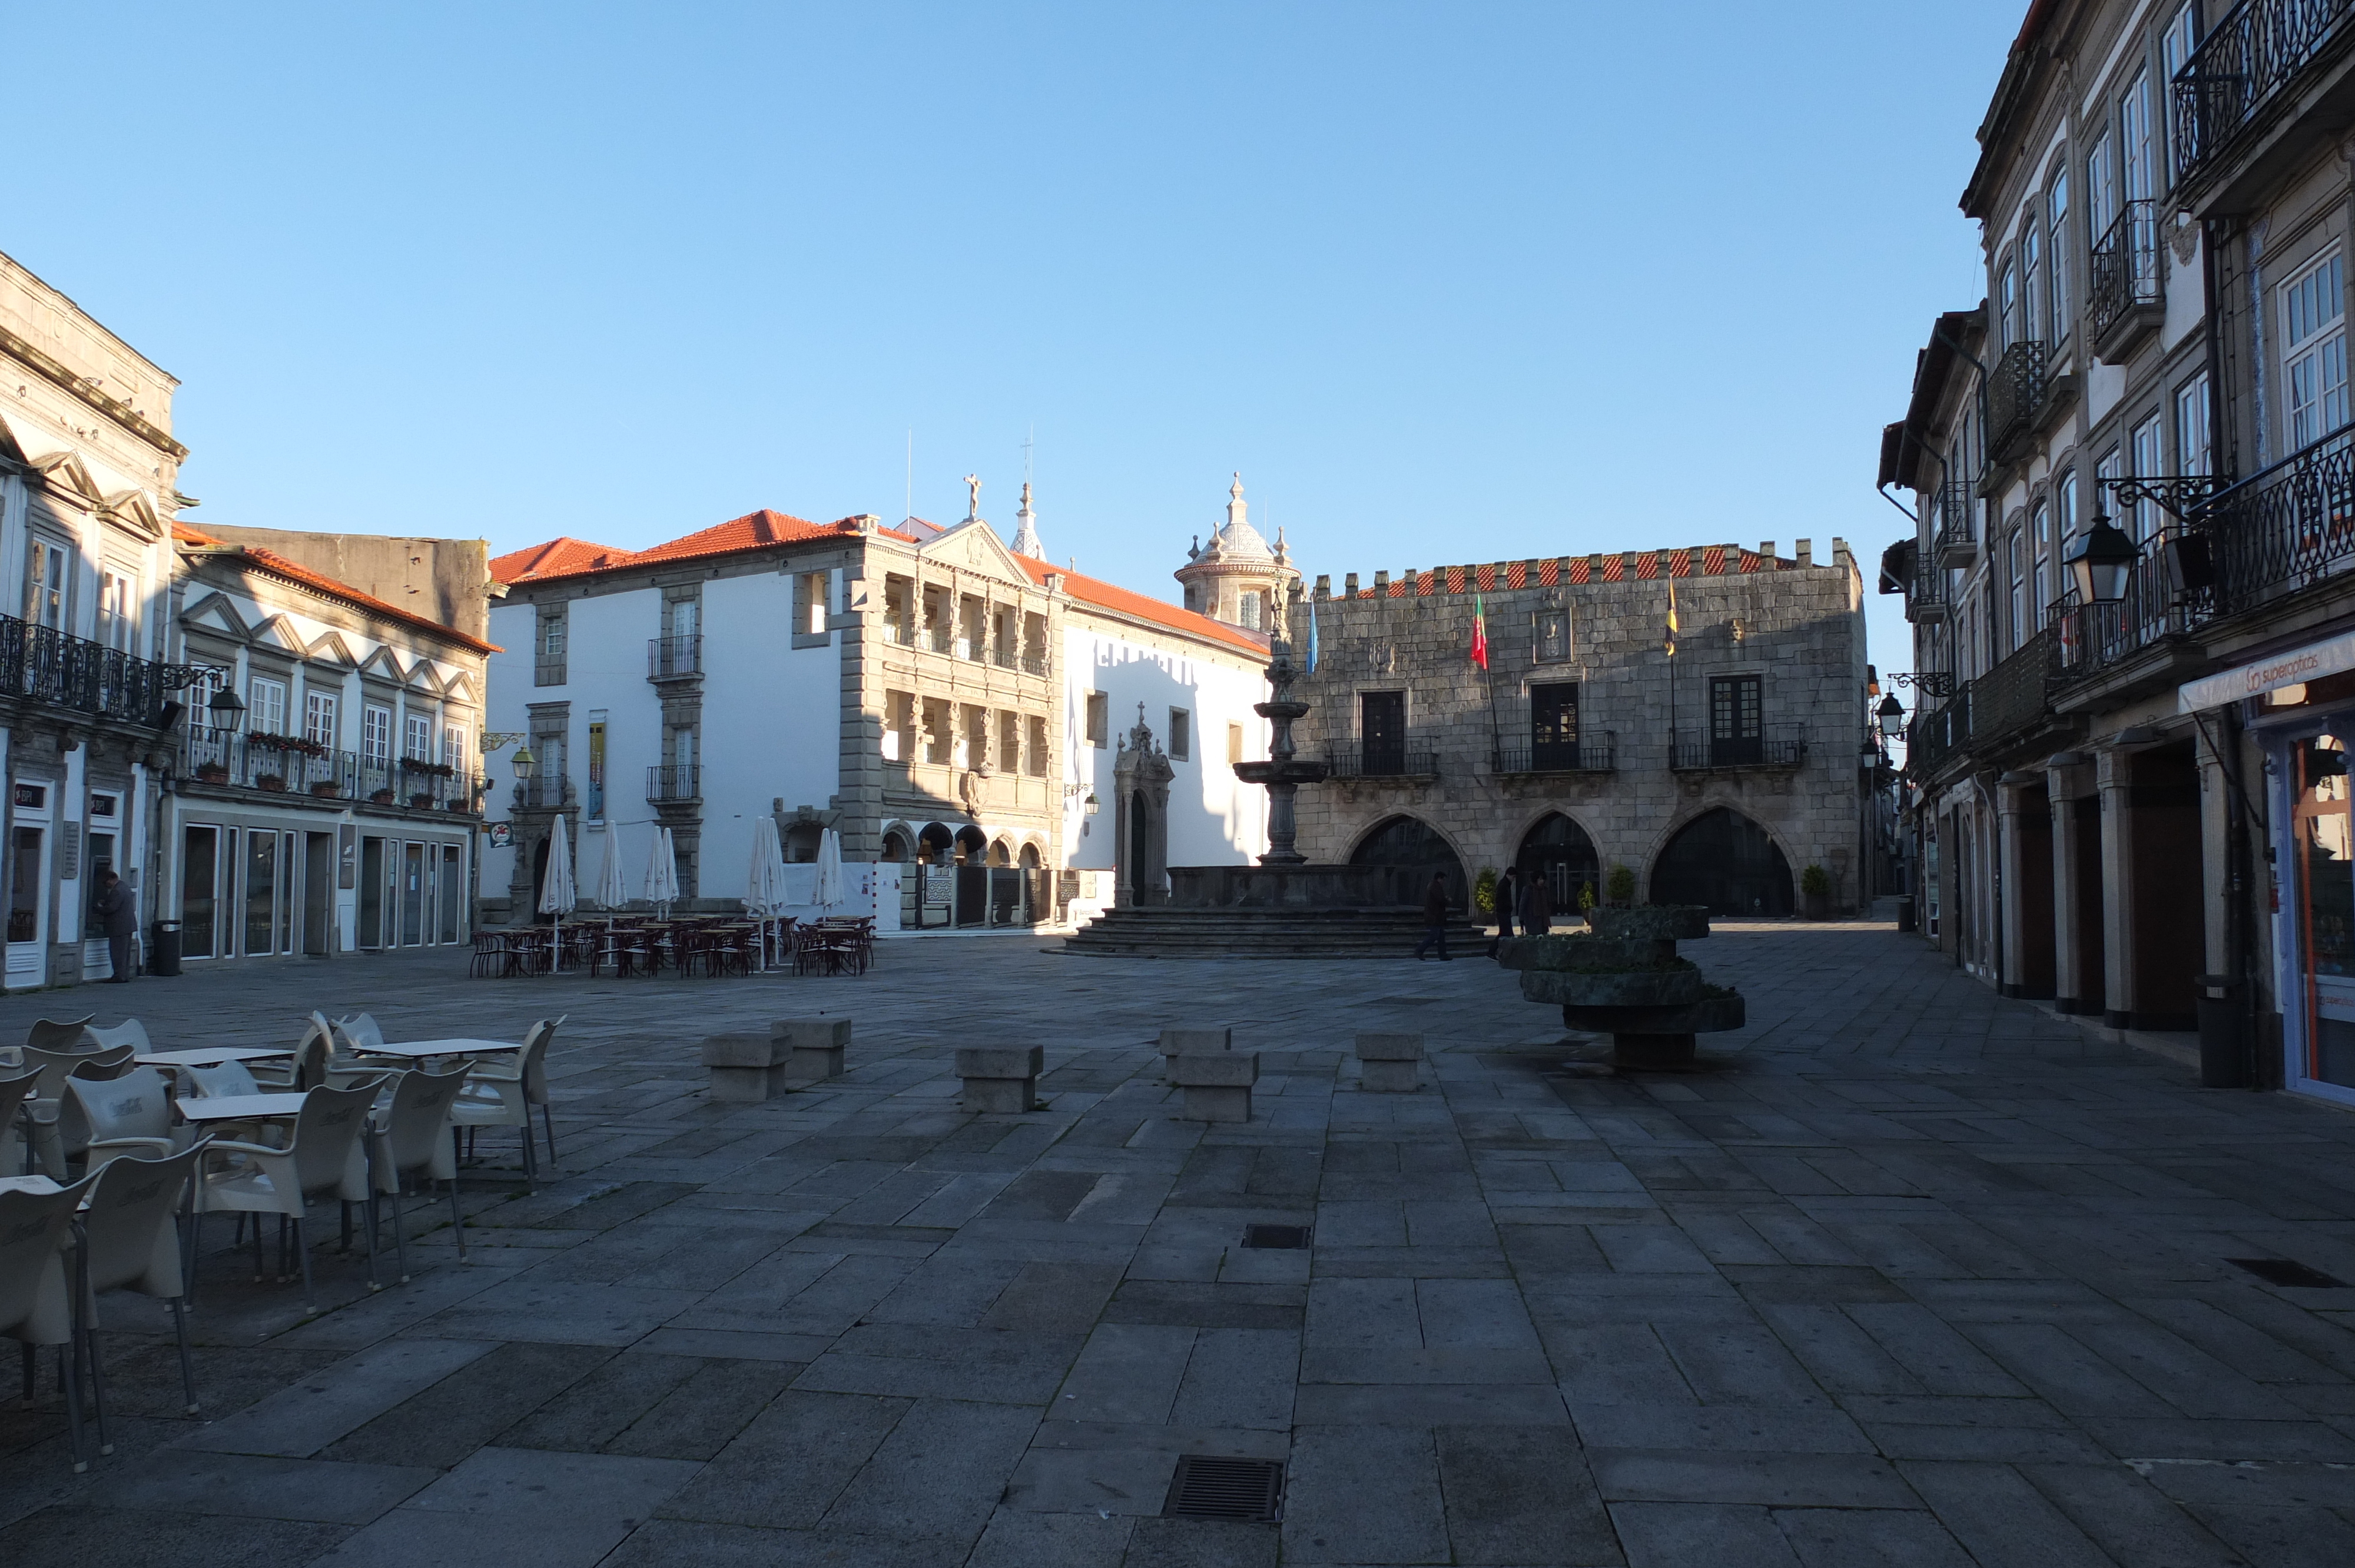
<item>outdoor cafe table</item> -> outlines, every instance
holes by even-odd
[[[417,1060],[460,1055],[470,1056],[515,1053],[523,1049],[523,1043],[460,1038],[398,1043],[385,1043],[365,1046],[360,1054],[372,1057],[396,1056]]]
[[[164,1067],[203,1066],[235,1062],[289,1057],[296,1053],[291,1048],[219,1047],[216,1048],[191,1048],[140,1054],[133,1058],[137,1065]]]
[[[251,1121],[297,1116],[307,1095],[300,1092],[229,1096],[197,1098],[184,1098],[176,1102],[180,1116],[191,1122],[229,1121]]]
[[[37,1175],[0,1178],[0,1192],[11,1192],[41,1194],[55,1193],[62,1189],[48,1176]]]

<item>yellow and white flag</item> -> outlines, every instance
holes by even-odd
[[[1668,599],[1664,638],[1664,652],[1672,659],[1675,654],[1679,624],[1673,581],[1668,585]]]

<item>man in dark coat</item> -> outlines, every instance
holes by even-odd
[[[1508,866],[1495,885],[1493,898],[1497,926],[1497,937],[1493,938],[1487,950],[1487,956],[1497,958],[1500,940],[1514,937],[1517,902],[1519,896],[1519,887],[1516,867]]]
[[[1525,934],[1532,936],[1549,935],[1553,908],[1550,882],[1544,874],[1537,874],[1529,879],[1524,885],[1522,906],[1522,924]]]
[[[1424,933],[1413,954],[1419,961],[1427,949],[1435,944],[1442,961],[1452,961],[1446,948],[1446,923],[1449,906],[1447,881],[1444,872],[1435,872],[1427,889],[1424,900]]]
[[[94,906],[107,937],[112,973],[110,983],[129,983],[133,973],[133,939],[136,925],[136,901],[130,889],[123,885],[113,869],[102,871]]]

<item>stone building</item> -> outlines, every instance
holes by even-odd
[[[1295,690],[1315,706],[1299,731],[1302,756],[1326,756],[1333,779],[1299,794],[1300,850],[1314,863],[1385,863],[1444,870],[1456,882],[1507,864],[1546,878],[1563,910],[1614,866],[1625,865],[1652,901],[1706,904],[1725,914],[1790,914],[1801,870],[1822,865],[1844,909],[1870,896],[1862,799],[1871,781],[1864,740],[1865,641],[1857,570],[1845,544],[1835,539],[1829,562],[1817,563],[1805,541],[1791,558],[1731,545],[1376,573],[1369,587],[1351,573],[1336,597],[1326,576],[1290,612],[1295,648],[1316,650],[1314,671]],[[1487,669],[1472,662],[1476,613],[1484,619]],[[1678,625],[1673,657],[1666,650],[1672,593]]]
[[[1882,591],[1904,593],[1915,636],[1908,769],[1924,933],[1989,984],[2126,1027],[2190,1030],[2235,1075],[2355,1104],[2355,998],[2345,752],[2355,721],[2355,493],[2346,355],[2355,195],[2345,128],[2355,117],[2355,6],[2041,0],[2030,7],[1978,132],[1982,152],[1961,204],[1980,223],[1987,298],[1937,320],[1917,361],[1906,417],[1884,430],[1881,482],[1915,493],[1920,526],[1882,556]],[[2082,594],[2070,561],[2115,555]]]
[[[1265,755],[1253,704],[1264,698],[1267,637],[1048,562],[1026,485],[1016,552],[979,515],[978,481],[967,519],[944,528],[913,517],[892,528],[868,515],[819,524],[764,511],[637,553],[560,538],[491,563],[507,596],[493,611],[495,726],[527,733],[538,768],[514,797],[514,843],[485,861],[485,892],[511,919],[533,910],[553,819],[563,814],[589,888],[608,853],[622,855],[631,889],[641,887],[655,826],[670,828],[689,905],[735,909],[747,886],[752,820],[771,813],[781,826],[790,888],[807,894],[822,831],[839,832],[855,907],[907,928],[1024,924],[1164,896],[1167,864],[1239,863],[1263,847],[1263,793],[1235,779],[1232,764]],[[1256,546],[1236,497],[1223,535],[1240,560]],[[1283,575],[1260,544],[1262,591]]]

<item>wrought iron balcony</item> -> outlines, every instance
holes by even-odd
[[[535,773],[529,779],[517,780],[515,800],[518,808],[527,810],[552,810],[564,809],[573,804],[574,797],[570,779],[566,777]]]
[[[1671,749],[1671,769],[1678,771],[1700,771],[1731,768],[1796,768],[1805,765],[1809,748],[1803,726],[1797,725],[1764,726],[1759,733],[1747,736],[1678,737]]]
[[[2355,33],[2355,0],[2243,0],[2212,26],[2172,82],[2174,165],[2179,185],[2206,175],[2241,134],[2257,122],[2307,68],[2339,51]]]
[[[2179,556],[2173,577],[2209,577],[2212,583],[2203,605],[2191,580],[2175,584],[2195,613],[2238,614],[2355,567],[2355,426],[2350,426],[2213,495],[2194,514],[2189,562]]]
[[[1493,770],[1501,775],[1534,775],[1615,771],[1615,733],[1605,731],[1585,736],[1572,742],[1537,742],[1526,747],[1499,748],[1494,753]]]
[[[1939,709],[1917,711],[1907,726],[1908,774],[1917,782],[1935,776],[1957,750],[1970,742],[1971,686],[1967,683]]]
[[[1987,390],[1988,450],[1998,463],[2011,461],[2034,434],[2038,422],[2046,409],[2051,390],[2048,345],[2033,339],[2016,342],[2006,348],[1995,366]]]
[[[2092,249],[2089,309],[2096,355],[2105,363],[2120,363],[2126,353],[2164,319],[2164,295],[2158,220],[2156,203],[2147,197],[2130,200]]]
[[[190,684],[191,668],[164,664],[121,652],[101,643],[0,615],[0,691],[14,696],[152,728],[164,727],[163,709],[176,692]]]
[[[1934,556],[1937,568],[1966,568],[1976,561],[1977,550],[1975,514],[1976,506],[1968,479],[1954,475],[1937,490],[1937,525],[1934,540]]]
[[[647,677],[652,683],[701,676],[701,635],[694,634],[649,640],[647,656]]]
[[[1027,653],[1021,656],[1019,662],[1023,673],[1042,677],[1050,675],[1052,672],[1051,659],[1044,653]]]
[[[2043,628],[1985,674],[1962,686],[1945,705],[1936,710],[1917,713],[1908,730],[1908,773],[1917,780],[1932,778],[1957,754],[1989,750],[2029,731],[2051,714],[2051,695],[2062,673],[2061,657],[2065,630],[2057,620]]]
[[[699,800],[699,768],[693,766],[650,766],[647,770],[646,799],[651,803],[681,802]]]
[[[1909,620],[1918,624],[1944,621],[1949,614],[1948,581],[1945,568],[1926,565],[1918,568],[1910,587],[1906,608]]]
[[[1340,779],[1392,777],[1406,778],[1431,778],[1439,775],[1437,753],[1425,750],[1410,750],[1403,742],[1395,744],[1366,743],[1356,747],[1337,748],[1327,756],[1329,776]]]
[[[248,735],[214,727],[192,726],[181,736],[179,772],[197,786],[253,790],[262,793],[468,814],[477,814],[483,782],[479,775],[433,764],[366,756],[341,749],[320,749],[307,740],[269,734]]]

